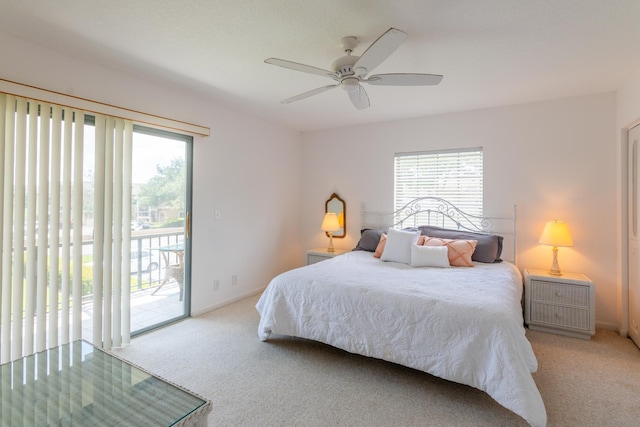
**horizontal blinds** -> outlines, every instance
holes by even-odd
[[[483,156],[482,147],[472,149],[438,151],[414,153],[398,153],[395,157],[395,185],[394,210],[399,209],[416,198],[429,196],[442,198],[452,203],[464,212],[482,217],[483,209]]]

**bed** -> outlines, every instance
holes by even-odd
[[[490,219],[473,217],[462,214],[441,199],[416,200],[402,211],[403,220],[395,221],[385,234],[377,227],[364,229],[356,250],[322,262],[288,271],[274,278],[255,305],[261,317],[258,329],[259,338],[264,341],[272,334],[288,335],[319,341],[350,352],[380,359],[417,369],[445,379],[478,388],[534,426],[546,426],[546,413],[542,399],[531,375],[537,368],[537,361],[524,332],[521,301],[522,295],[522,277],[513,262],[502,261],[499,253],[487,252],[487,243],[499,243],[502,252],[502,236],[485,232],[494,226]],[[436,249],[421,249],[433,233],[457,238],[437,237],[443,240],[476,242],[470,256],[477,251],[475,259],[465,258],[470,267],[436,267],[420,265],[442,264],[442,256],[451,261],[451,246],[432,244]],[[446,217],[455,224],[455,229],[416,225],[423,221],[431,222],[433,213]],[[427,202],[440,204],[433,211],[422,208]],[[489,254],[495,255],[493,262],[477,261]],[[515,208],[513,216],[513,251],[515,255]],[[398,247],[403,254],[396,259],[392,256]],[[479,225],[471,231],[468,221]],[[387,245],[380,249],[383,234]],[[407,259],[406,241],[410,245]],[[413,223],[407,224],[405,216]]]

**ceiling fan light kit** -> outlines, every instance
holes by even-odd
[[[381,74],[365,76],[391,55],[407,37],[406,33],[394,28],[390,28],[375,41],[369,47],[361,56],[352,55],[353,50],[358,46],[359,42],[357,38],[352,36],[343,37],[340,41],[346,55],[335,60],[331,66],[332,71],[277,58],[268,58],[264,62],[297,71],[329,77],[338,83],[311,90],[281,101],[286,104],[312,96],[340,86],[347,92],[352,103],[357,109],[364,109],[370,106],[368,95],[360,83],[366,83],[374,85],[405,86],[438,85],[442,79],[443,75],[412,73],[403,73]]]
[[[357,78],[353,77],[347,77],[343,79],[341,83],[342,83],[343,89],[348,91],[351,90],[355,90],[359,84],[359,80]]]

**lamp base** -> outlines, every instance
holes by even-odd
[[[562,276],[562,273],[559,267],[558,261],[557,259],[558,249],[555,245],[552,249],[553,253],[553,262],[551,267],[548,273],[555,276]]]
[[[335,250],[333,244],[333,233],[330,231],[328,232],[329,236],[329,246],[326,251],[331,253],[335,252]]]

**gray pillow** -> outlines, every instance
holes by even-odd
[[[358,243],[354,251],[359,250],[367,251],[371,252],[375,252],[381,236],[384,232],[383,230],[361,229],[361,238]]]
[[[472,261],[487,263],[501,262],[501,255],[503,244],[503,237],[498,235],[479,233],[463,230],[454,230],[431,226],[420,226],[421,233],[430,237],[444,238],[449,239],[456,239],[477,240],[478,242],[475,250],[472,256]]]

